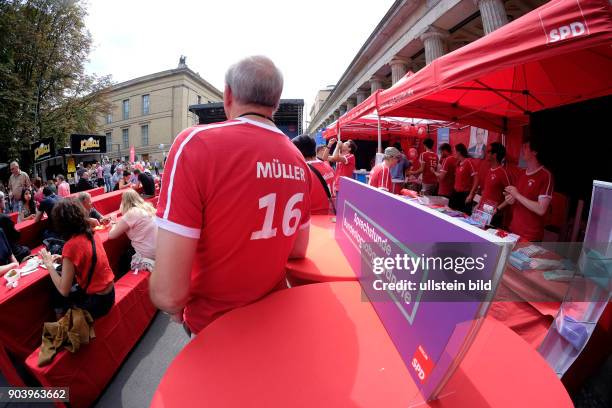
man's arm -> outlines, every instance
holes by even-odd
[[[338,141],[334,150],[333,156],[328,158],[327,160],[331,162],[338,162],[343,161],[346,165],[347,161],[346,158],[340,155],[341,150],[343,143],[340,141]]]
[[[299,228],[297,232],[297,236],[293,246],[292,250],[289,255],[289,259],[301,259],[305,257],[309,241],[309,234],[310,228],[309,224],[307,227]]]
[[[472,202],[479,184],[479,177],[478,173],[475,173],[473,179],[472,187],[468,196],[466,199],[466,203]]]
[[[199,239],[188,238],[163,229],[159,227],[157,237],[156,264],[150,282],[150,293],[151,299],[155,306],[166,313],[173,314],[181,313],[187,302],[188,298],[192,265]]]
[[[525,197],[519,193],[515,186],[506,186],[506,192],[510,194],[515,200],[519,202],[526,207],[526,208],[540,216],[542,216],[546,214],[549,205],[551,201],[551,197],[547,196],[540,196],[537,201],[530,200]]]
[[[331,138],[327,144],[324,150],[322,160],[324,161],[328,161],[329,157],[330,146],[331,146],[338,140],[334,138]]]

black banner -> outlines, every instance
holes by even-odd
[[[106,136],[102,135],[94,135],[72,134],[71,137],[71,148],[72,154],[102,153],[107,153],[106,144]]]
[[[39,162],[53,157],[54,153],[54,140],[51,138],[46,138],[32,144],[31,145],[31,149],[33,156],[34,162]]]

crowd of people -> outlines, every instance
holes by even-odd
[[[70,307],[79,307],[89,311],[94,318],[107,314],[114,302],[114,292],[113,285],[116,275],[110,267],[104,246],[93,230],[100,225],[110,226],[108,239],[117,239],[125,233],[130,240],[130,247],[125,254],[129,259],[126,267],[119,270],[118,276],[130,269],[148,270],[152,271],[155,265],[155,252],[157,228],[154,222],[155,208],[144,199],[155,196],[156,182],[144,163],[127,163],[116,161],[92,164],[88,166],[79,165],[75,176],[78,180],[74,189],[78,194],[71,195],[71,188],[62,174],[46,184],[38,177],[31,179],[14,161],[10,166],[11,173],[8,192],[0,192],[0,276],[17,267],[31,256],[31,248],[20,244],[20,235],[15,223],[7,213],[16,209],[18,223],[28,220],[39,222],[46,218],[46,227],[42,231],[40,238],[44,245],[38,254],[47,269],[57,290],[54,294],[53,306],[59,318]],[[100,183],[100,178],[107,191],[123,189],[120,210],[121,218],[103,216],[92,204],[92,196],[86,191],[96,187],[90,180]],[[110,171],[111,166],[121,177],[111,184],[104,183],[106,168]],[[10,199],[7,204],[5,197]]]
[[[417,160],[410,161],[397,147],[389,147],[385,149],[383,162],[375,166],[370,173],[369,185],[391,192],[398,193],[405,187],[417,190],[424,195],[446,197],[450,208],[471,215],[473,211],[480,211],[489,215],[491,219],[488,224],[497,227],[502,227],[530,241],[542,240],[544,229],[545,216],[551,201],[554,187],[553,177],[538,159],[542,146],[535,139],[526,139],[522,146],[522,156],[526,163],[526,168],[518,172],[511,172],[506,162],[506,150],[503,144],[496,142],[490,143],[485,152],[486,167],[483,173],[481,167],[470,155],[464,143],[457,143],[453,148],[450,144],[444,143],[439,146],[440,157],[433,151],[434,141],[428,138],[423,141],[424,150]],[[400,166],[402,173],[394,176],[393,172]],[[401,179],[399,186],[393,181]]]
[[[74,173],[74,184],[70,186],[63,174],[59,174],[45,183],[40,177],[31,178],[27,173],[20,169],[19,163],[15,161],[10,164],[10,176],[6,186],[0,181],[0,213],[18,213],[18,222],[35,218],[40,205],[50,194],[45,195],[44,189],[48,188],[53,194],[61,198],[69,196],[73,193],[83,192],[98,187],[104,187],[106,192],[132,187],[142,190],[146,199],[155,196],[155,185],[161,183],[159,162],[155,161],[153,167],[147,160],[133,163],[117,160],[111,161],[105,160],[85,165],[81,162]]]

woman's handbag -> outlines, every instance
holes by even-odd
[[[61,255],[62,253],[63,247],[65,243],[63,240],[54,238],[48,238],[43,240],[43,244],[49,253],[53,255]]]

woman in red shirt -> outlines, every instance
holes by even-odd
[[[98,236],[94,235],[88,222],[84,208],[76,198],[66,198],[59,201],[53,208],[52,217],[55,229],[66,240],[61,255],[51,255],[47,250],[43,249],[40,254],[56,288],[61,296],[57,298],[56,306],[56,314],[61,315],[70,307],[77,307],[89,311],[93,318],[97,318],[108,313],[113,305],[115,299],[114,284],[114,276],[102,243]],[[61,260],[62,270],[60,275],[53,265],[53,261]],[[75,280],[79,288],[72,287]]]

